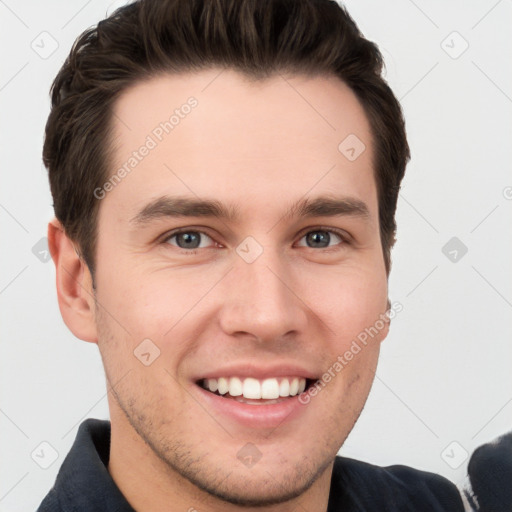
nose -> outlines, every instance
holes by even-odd
[[[232,270],[224,281],[222,305],[220,313],[220,324],[226,334],[234,336],[248,336],[260,342],[276,342],[287,335],[303,333],[306,325],[308,308],[299,282],[299,272],[291,267],[277,251],[266,248],[252,264],[237,256]]]

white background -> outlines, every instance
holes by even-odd
[[[412,154],[398,203],[398,242],[394,250],[389,296],[403,305],[403,310],[392,322],[391,332],[384,344],[376,379],[364,412],[340,453],[381,465],[404,464],[444,475],[462,487],[468,464],[465,453],[512,428],[511,264],[512,162],[512,58],[512,1],[398,0],[390,1],[350,0],[345,4],[366,37],[378,43],[386,59],[388,80],[404,108]],[[41,155],[44,125],[49,111],[49,86],[78,34],[104,17],[111,1],[27,1],[1,0],[0,5],[1,68],[0,81],[1,151],[0,226],[2,237],[0,288],[1,322],[1,385],[0,422],[1,434],[0,511],[34,510],[52,485],[57,472],[74,439],[79,424],[85,417],[108,418],[105,381],[97,346],[75,339],[62,322],[57,305],[53,262],[41,262],[31,250],[46,234],[46,225],[52,214],[52,201]],[[44,440],[58,452],[57,460],[45,470],[30,457]],[[441,250],[455,236],[469,249],[454,263]],[[54,39],[59,45],[55,52],[43,60],[31,47],[43,37],[48,52]],[[45,448],[47,464],[52,450]]]

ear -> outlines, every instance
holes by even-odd
[[[78,255],[72,242],[67,236],[60,222],[56,218],[48,223],[48,242],[50,253],[56,268],[56,283],[59,307],[64,322],[75,336],[85,341],[97,343],[97,333],[94,312],[94,298],[91,275],[88,267]]]
[[[385,313],[381,314],[380,318],[384,324],[383,328],[379,330],[381,331],[379,333],[379,338],[380,342],[384,341],[387,336],[388,335],[391,321],[391,319],[389,315],[389,312],[391,308],[391,304],[389,298],[387,300],[387,305]]]

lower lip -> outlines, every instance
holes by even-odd
[[[302,404],[299,400],[299,395],[287,398],[280,402],[271,404],[252,405],[229,398],[225,398],[221,396],[208,391],[197,385],[195,385],[203,400],[207,403],[209,407],[245,426],[255,428],[276,428],[293,420],[306,411],[307,405]]]

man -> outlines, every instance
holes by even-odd
[[[63,319],[75,336],[99,346],[109,390],[110,421],[85,420],[51,490],[38,510],[234,511],[238,510],[307,511],[402,510],[455,511],[464,509],[457,488],[443,477],[402,466],[381,468],[336,455],[360,415],[374,378],[380,349],[397,306],[389,303],[387,286],[396,227],[394,217],[398,192],[409,154],[400,106],[381,76],[382,58],[376,46],[363,38],[344,8],[326,0],[265,0],[171,1],[141,0],[119,10],[80,37],[54,82],[44,150],[56,215],[47,232],[56,269],[59,304]]]

